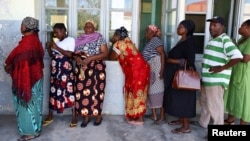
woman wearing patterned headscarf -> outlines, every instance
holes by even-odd
[[[84,33],[79,36],[76,40],[75,48],[75,52],[72,56],[76,62],[75,74],[76,78],[75,83],[75,90],[76,102],[75,107],[77,114],[83,116],[83,122],[81,123],[81,127],[85,128],[90,121],[90,116],[97,117],[94,123],[94,127],[100,125],[102,121],[102,110],[105,92],[106,78],[106,72],[105,70],[106,66],[104,61],[108,56],[108,52],[107,45],[105,40],[100,33],[95,31],[96,29],[96,25],[94,21],[90,20],[85,22],[84,29]]]
[[[170,125],[179,125],[182,126],[173,130],[172,129],[172,133],[190,133],[191,131],[189,124],[189,118],[192,118],[196,116],[196,91],[184,90],[180,90],[172,88],[172,83],[174,76],[175,72],[180,69],[184,69],[183,68],[186,61],[186,67],[195,70],[195,43],[193,35],[195,28],[195,23],[191,20],[184,20],[179,23],[177,30],[177,34],[182,37],[177,44],[169,51],[167,60],[166,61],[166,68],[165,66],[166,73],[164,81],[165,81],[165,91],[164,104],[164,108],[168,114],[180,118],[177,120],[175,120],[168,123]]]
[[[128,36],[128,31],[123,27],[120,28],[115,30],[115,32],[112,39],[113,45],[113,49],[110,55],[110,59],[113,60],[118,60],[125,75],[125,83],[124,87],[125,101],[125,115],[128,123],[131,124],[140,125],[144,124],[143,117],[146,112],[146,101],[148,93],[149,75],[149,66],[143,58],[141,54],[137,49],[134,44]]]
[[[149,25],[146,29],[146,38],[148,41],[144,48],[142,53],[144,58],[150,66],[150,78],[149,95],[147,101],[147,105],[152,111],[151,119],[156,123],[162,123],[165,119],[165,115],[163,107],[164,86],[163,76],[165,60],[165,55],[163,43],[161,39],[160,38],[160,29],[155,25]],[[156,109],[160,109],[160,118],[158,119],[157,120]]]
[[[23,36],[21,40],[17,46],[13,49],[7,58],[5,62],[5,71],[10,74],[13,83],[12,84],[14,107],[16,111],[17,121],[19,134],[23,135],[17,140],[20,141],[29,140],[35,138],[39,136],[41,131],[42,115],[43,91],[43,70],[44,66],[43,61],[44,51],[38,37],[38,25],[39,21],[31,17],[27,17],[23,19],[21,26],[21,32]]]

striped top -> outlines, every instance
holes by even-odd
[[[162,46],[163,46],[163,43],[159,37],[154,37],[146,44],[142,53],[145,60],[147,61],[156,56],[157,54],[158,56],[158,53],[156,49],[157,47]]]
[[[242,54],[236,46],[232,41],[229,36],[224,33],[219,36],[215,38],[210,40],[204,50],[204,54],[202,64],[202,82],[204,86],[217,86],[219,85],[224,87],[227,88],[230,80],[231,72],[231,68],[226,69],[220,72],[212,74],[213,73],[209,72],[209,68],[213,66],[222,66],[226,64],[232,59],[239,58],[243,58]]]

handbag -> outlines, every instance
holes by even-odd
[[[175,89],[186,90],[191,90],[195,91],[200,90],[201,84],[200,80],[200,76],[198,72],[193,69],[189,70],[186,69],[186,64],[185,62],[184,69],[181,69],[175,72],[174,78],[172,83],[172,87]]]

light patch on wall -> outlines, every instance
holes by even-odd
[[[34,17],[35,13],[34,9],[35,7],[34,0],[0,0],[0,20],[22,20],[24,17],[29,16]]]
[[[147,2],[143,2],[142,7],[142,12],[145,13],[151,13],[152,11],[152,3]]]

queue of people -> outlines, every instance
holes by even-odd
[[[50,61],[50,86],[48,106],[49,110],[48,116],[42,121],[43,86],[43,63],[44,51],[38,36],[38,20],[31,17],[27,17],[23,19],[21,26],[21,32],[23,36],[16,48],[10,53],[5,62],[5,70],[11,77],[13,81],[12,85],[14,105],[16,112],[18,127],[19,132],[21,136],[18,141],[30,140],[39,137],[41,132],[42,126],[46,126],[53,122],[53,112],[60,114],[66,109],[72,109],[72,119],[69,125],[70,128],[77,127],[77,116],[82,117],[81,127],[85,129],[93,116],[95,119],[94,126],[99,126],[103,119],[102,114],[103,102],[105,97],[106,75],[106,68],[105,59],[118,61],[125,76],[124,92],[125,110],[125,119],[128,124],[139,125],[143,125],[145,116],[147,109],[151,109],[151,113],[150,118],[157,124],[161,124],[166,122],[166,113],[178,119],[168,122],[168,125],[173,126],[177,125],[181,126],[170,131],[176,134],[189,133],[192,131],[190,127],[190,118],[196,117],[196,91],[184,90],[178,90],[172,87],[172,82],[176,71],[182,68],[186,65],[188,69],[196,70],[195,65],[195,40],[193,36],[195,29],[195,23],[191,20],[184,20],[179,23],[176,33],[181,37],[177,43],[169,52],[165,54],[164,45],[161,39],[160,30],[156,25],[150,25],[145,29],[147,42],[142,52],[139,51],[133,42],[129,37],[128,30],[123,26],[115,30],[112,40],[112,49],[109,54],[106,41],[101,34],[97,30],[97,24],[92,20],[87,20],[84,25],[84,32],[76,39],[68,36],[66,26],[62,23],[56,23],[53,27],[53,33],[58,40],[55,42],[50,42],[46,43],[46,49],[51,58]],[[245,125],[250,122],[248,84],[249,71],[250,49],[249,39],[250,35],[250,20],[246,20],[239,29],[239,33],[243,37],[235,44],[225,32],[224,34],[225,23],[224,19],[218,15],[206,21],[210,23],[209,30],[212,37],[204,49],[204,54],[202,62],[201,81],[202,86],[200,99],[201,113],[198,123],[201,127],[206,128],[209,124],[220,125],[226,124],[233,125],[236,118],[240,118],[240,125]],[[223,119],[225,110],[229,113],[227,119]],[[157,116],[157,109],[160,109],[160,117]],[[209,123],[212,118],[213,123]]]

